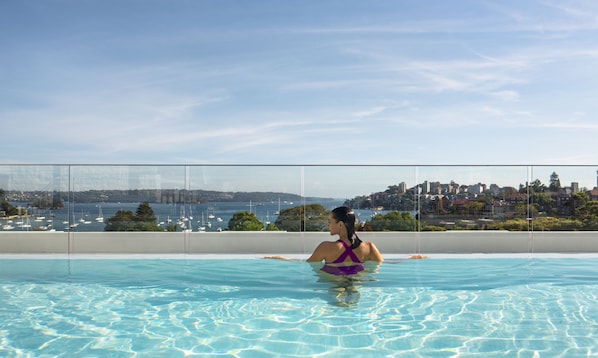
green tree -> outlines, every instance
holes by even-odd
[[[266,226],[265,231],[281,231],[277,226],[271,223],[268,223]]]
[[[576,211],[575,216],[578,220],[581,220],[582,224],[582,230],[588,230],[593,231],[598,230],[598,201],[588,201]]]
[[[573,214],[575,217],[575,213],[582,207],[590,200],[587,193],[583,192],[579,192],[574,194],[573,195]]]
[[[555,172],[553,172],[550,177],[549,191],[553,192],[557,192],[561,189],[561,185],[559,177],[557,173]]]
[[[519,202],[514,205],[515,216],[521,218],[528,218],[528,215],[532,218],[537,216],[538,211],[537,207],[538,206],[533,204],[529,205],[523,202]]]
[[[481,201],[470,201],[464,205],[464,213],[468,214],[469,215],[479,216],[481,212],[485,205],[485,203]]]
[[[309,205],[301,206],[285,209],[281,211],[275,222],[275,226],[279,228],[290,232],[305,231],[322,231],[326,230],[328,216],[329,212],[320,204],[311,204]]]
[[[260,231],[264,229],[264,224],[258,219],[254,213],[246,212],[236,212],[233,216],[229,221],[228,226],[229,230],[234,231]]]
[[[538,178],[532,182],[524,186],[524,185],[520,184],[519,188],[519,192],[522,193],[526,193],[529,187],[530,192],[533,193],[542,193],[546,191],[547,191],[547,187],[543,184],[541,182]]]
[[[105,231],[164,231],[156,223],[156,218],[150,205],[146,202],[139,205],[135,214],[129,210],[120,210],[113,216],[106,220]]]
[[[147,222],[154,223],[156,222],[156,218],[152,209],[148,202],[142,202],[138,207],[136,211],[136,217],[135,219],[140,222]]]
[[[132,211],[128,210],[119,210],[111,217],[106,220],[105,231],[137,231],[135,228],[135,215]]]
[[[544,212],[548,214],[553,214],[552,205],[552,197],[547,193],[532,193],[530,200],[532,205],[540,212]]]
[[[6,199],[5,194],[6,196],[4,189],[0,189],[0,211],[4,211],[5,215],[8,216],[18,215],[18,209],[9,203]]]
[[[416,231],[418,227],[418,223],[416,219],[407,212],[392,212],[382,215],[383,214],[376,215],[370,220],[368,220],[367,225],[375,231]]]
[[[530,188],[533,193],[543,193],[547,191],[547,187],[543,184],[541,182],[538,178],[531,183],[531,187]]]
[[[170,232],[177,232],[178,230],[178,224],[168,223],[165,228],[165,231]]]

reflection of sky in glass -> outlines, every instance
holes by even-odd
[[[469,185],[481,183],[489,185],[496,184],[502,187],[507,186],[518,187],[518,185],[526,182],[528,177],[528,167],[524,166],[499,166],[495,167],[477,166],[449,166],[445,167],[431,166],[418,167],[418,177],[421,181],[448,183],[452,180],[461,185]]]
[[[168,188],[177,189],[183,189],[185,186],[185,166],[116,166],[83,166],[83,167],[72,167],[72,189],[76,191],[84,190],[133,189],[164,189]]]
[[[415,167],[409,166],[389,166],[385,167],[375,166],[326,166],[322,167],[316,166],[305,168],[305,196],[319,196],[319,193],[331,193],[330,196],[341,198],[351,198],[358,195],[365,195],[386,190],[390,186],[404,182],[409,186],[415,186]]]
[[[173,189],[208,190],[234,192],[243,192],[247,191],[292,193],[307,196],[329,197],[342,199],[386,190],[390,186],[405,182],[408,188],[425,181],[445,184],[452,182],[462,185],[482,184],[515,187],[537,179],[547,186],[550,184],[550,176],[554,171],[559,176],[561,187],[571,186],[571,182],[578,182],[580,188],[593,189],[596,185],[596,167],[589,166],[333,166],[166,166],[67,166],[0,165],[0,188],[7,190],[30,190],[51,191],[84,190]]]
[[[275,192],[279,192],[299,194],[301,189],[301,167],[297,166],[191,166],[189,169],[189,189],[198,189],[235,192],[244,191]]]
[[[547,186],[550,184],[550,177],[553,172],[558,174],[561,187],[571,186],[571,182],[578,182],[580,189],[584,187],[590,190],[597,186],[598,186],[597,179],[597,174],[598,167],[594,167],[590,166],[584,167],[542,166],[533,166],[531,172],[532,181],[537,179]]]

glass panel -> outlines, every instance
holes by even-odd
[[[110,218],[114,217],[118,211],[129,212],[135,215],[141,203],[147,202],[152,210],[155,217],[155,224],[159,225],[161,229],[166,230],[169,223],[174,227],[181,219],[186,197],[185,166],[72,166],[71,171],[71,194],[69,199],[70,207],[67,218],[62,221],[68,225],[67,230],[76,231],[97,231],[112,230],[121,231],[158,230],[154,225],[134,224],[132,215],[124,216],[117,222],[111,222]],[[180,224],[176,229],[181,230]]]
[[[519,184],[528,182],[528,170],[527,166],[424,166],[418,168],[418,185],[421,227],[424,231],[496,229],[498,223],[517,218],[522,221],[523,225],[527,227],[527,195],[521,195],[518,191]]]
[[[305,168],[305,196],[310,197],[318,197],[328,211],[337,206],[344,205],[354,208],[359,224],[359,230],[390,231],[398,230],[405,231],[413,231],[417,229],[415,218],[417,205],[413,191],[408,190],[416,185],[416,172],[415,167],[409,166],[311,166]],[[385,217],[392,212],[406,213],[404,217],[397,216]],[[324,225],[320,230],[327,230]]]
[[[297,166],[190,166],[189,171],[189,189],[193,194],[192,209],[195,214],[195,231],[219,231],[229,229],[229,222],[235,213],[246,212],[254,214],[261,223],[264,229],[272,229],[280,211],[301,204],[302,200],[301,191],[301,168]]]
[[[226,231],[233,214],[244,211],[254,215],[265,229],[276,229],[277,220],[280,229],[291,231],[313,231],[326,230],[318,215],[305,209],[312,204],[319,204],[326,212],[339,205],[347,205],[356,210],[362,230],[470,230],[487,229],[510,230],[597,230],[593,206],[597,198],[596,166],[377,166],[345,165],[271,166],[248,165],[244,166],[208,165],[187,166],[179,165],[0,165],[0,223],[2,231],[37,230],[104,231],[110,218],[120,210],[135,214],[141,203],[147,201],[161,230]],[[279,212],[291,209],[297,211],[280,219]]]
[[[588,166],[533,166],[532,171],[532,180],[529,187],[530,199],[530,204],[529,208],[532,230],[545,231],[592,230],[598,229],[595,218],[591,214],[591,190],[595,187],[598,174],[596,167]]]
[[[68,166],[38,165],[2,165],[0,169],[0,229],[4,231],[54,231],[61,228],[58,220],[60,213],[68,211],[66,194],[68,191]]]

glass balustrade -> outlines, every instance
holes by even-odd
[[[337,206],[346,205],[355,209],[360,231],[465,231],[488,230],[525,231],[592,231],[598,229],[598,213],[597,166],[501,165],[424,165],[420,166],[400,165],[13,165],[0,165],[0,232],[32,231],[87,232],[128,231],[217,232],[233,230],[306,232],[313,231],[326,231],[326,213]]]

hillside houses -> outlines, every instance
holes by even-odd
[[[348,201],[348,205],[358,208],[373,208],[389,210],[410,211],[414,210],[425,216],[447,215],[466,216],[478,218],[507,219],[513,217],[524,217],[540,215],[547,216],[569,216],[574,214],[575,208],[575,195],[581,192],[586,193],[589,200],[598,200],[598,188],[591,190],[580,190],[578,184],[574,182],[569,186],[560,188],[555,191],[551,191],[537,180],[527,186],[520,185],[519,189],[510,186],[501,187],[496,184],[490,184],[478,183],[470,185],[461,185],[453,181],[446,183],[425,181],[408,189],[406,183],[402,182],[397,185],[389,186],[388,190],[357,198],[352,201]]]

